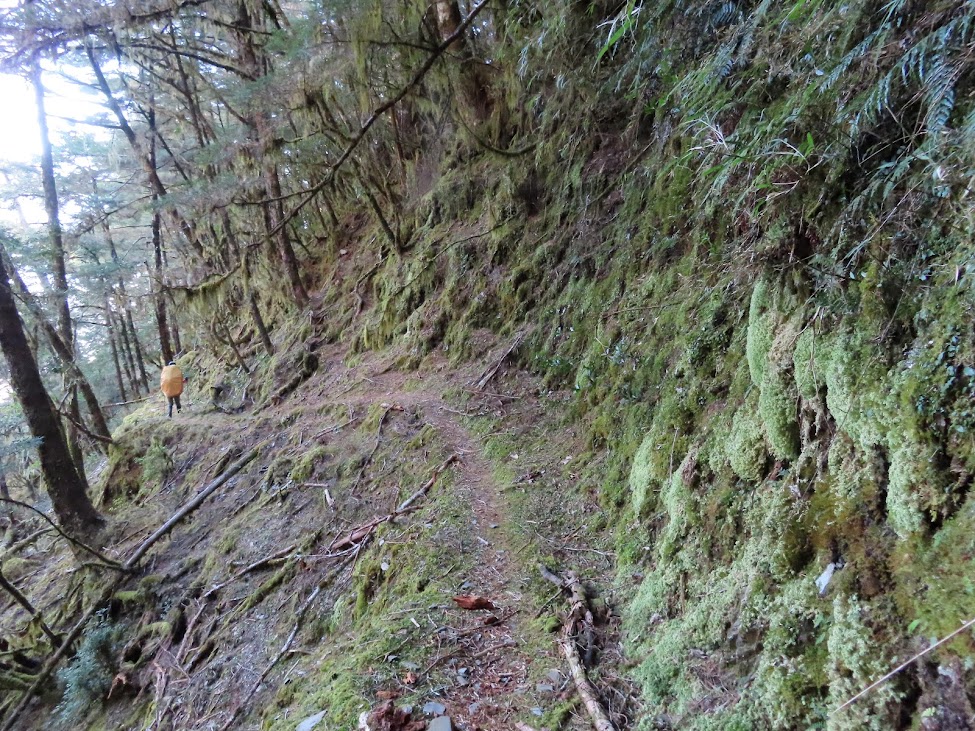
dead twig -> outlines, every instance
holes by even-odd
[[[455,453],[436,468],[433,474],[423,486],[401,504],[392,512],[384,516],[378,516],[354,529],[350,532],[334,539],[328,548],[329,552],[340,551],[350,548],[367,539],[376,529],[379,525],[394,520],[398,517],[410,511],[414,503],[426,494],[435,483],[441,472],[454,462],[458,460],[460,456]]]
[[[501,649],[508,647],[516,647],[517,643],[514,639],[508,638],[507,639],[483,649],[473,654],[465,657],[467,659],[474,660]],[[427,675],[439,664],[449,659],[457,657],[463,654],[462,649],[438,657],[419,673],[419,677],[423,677]]]
[[[118,571],[129,570],[117,562],[105,556],[81,541],[67,533],[63,530],[43,512],[31,505],[18,500],[7,498],[0,498],[0,502],[11,504],[31,511],[38,515],[46,522],[61,536],[70,543],[95,557],[107,567]]]
[[[204,488],[198,495],[187,503],[161,527],[142,543],[122,566],[122,572],[106,585],[96,600],[62,639],[62,644],[48,659],[35,678],[33,683],[24,693],[18,704],[7,718],[6,722],[0,731],[11,731],[36,693],[49,677],[80,635],[89,621],[103,606],[110,598],[116,589],[132,571],[151,546],[167,534],[183,519],[197,508],[206,498],[238,472],[255,457],[266,442],[254,448],[234,463],[221,475]]]
[[[35,542],[40,538],[50,532],[52,528],[41,528],[25,538],[12,545],[0,555],[0,563],[10,557],[15,555]]]
[[[493,365],[483,372],[479,378],[471,384],[475,386],[478,390],[482,390],[494,377],[502,365],[511,354],[523,341],[525,337],[525,332],[519,332],[513,340],[510,346],[498,360]]]
[[[573,572],[567,572],[564,578],[558,576],[541,564],[540,569],[543,577],[559,586],[561,590],[569,593],[570,610],[563,625],[563,630],[558,642],[568,664],[577,692],[591,719],[596,731],[615,731],[615,727],[610,720],[598,697],[596,690],[588,678],[584,664],[580,656],[577,640],[578,636],[591,637],[593,630],[593,616],[588,604],[581,583]]]
[[[304,618],[308,611],[323,589],[341,572],[358,553],[356,552],[345,559],[329,574],[319,582],[298,610],[292,630],[281,648],[249,690],[243,701],[236,708],[231,716],[221,728],[221,731],[227,731],[232,728],[242,712],[257,692],[269,674],[288,653],[303,623]]]
[[[865,695],[891,678],[916,661],[975,624],[975,617],[963,623],[959,628],[958,628],[940,640],[919,653],[910,658],[876,681],[868,686],[864,689],[830,712],[830,715],[837,713],[852,704]]]
[[[228,731],[235,723],[240,714],[250,701],[273,669],[288,652],[298,633],[306,613],[321,592],[322,586],[316,586],[298,611],[294,625],[285,643],[252,686],[242,702],[238,705],[225,724],[221,727],[221,731]]]
[[[55,648],[59,647],[61,643],[61,638],[55,633],[54,633],[43,619],[42,613],[32,605],[28,599],[0,572],[0,588],[7,592],[14,600],[18,604],[36,621],[41,629],[48,637]]]
[[[245,466],[256,457],[263,443],[248,452],[227,468],[219,477],[215,479],[181,508],[168,520],[139,546],[123,566],[128,570],[132,570],[149,549],[184,519],[198,508],[209,496],[233,477]]]
[[[403,408],[398,406],[388,406],[385,410],[378,423],[375,443],[370,453],[364,461],[350,490],[353,491],[357,488],[364,474],[366,469],[371,462],[381,443],[381,432],[385,421],[389,413],[394,410],[403,411]]]
[[[269,566],[273,564],[290,558],[299,547],[299,544],[292,544],[292,545],[271,555],[252,563],[235,574],[229,579],[212,587],[201,596],[201,600],[205,600],[225,587],[230,583],[239,579],[249,573]]]

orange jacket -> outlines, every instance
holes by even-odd
[[[161,378],[161,391],[168,397],[180,396],[183,391],[184,377],[179,367],[174,365],[167,365],[162,369]]]

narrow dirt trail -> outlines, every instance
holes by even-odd
[[[171,714],[175,728],[196,729],[238,707],[242,719],[278,697],[280,710],[259,711],[277,728],[293,730],[292,714],[326,711],[337,699],[319,700],[314,677],[323,665],[340,672],[323,683],[354,688],[343,696],[363,699],[354,712],[414,702],[414,724],[444,714],[459,731],[518,731],[520,721],[545,716],[529,726],[579,730],[590,726],[573,706],[574,692],[554,637],[541,630],[537,567],[535,555],[553,555],[567,563],[584,554],[558,554],[575,536],[590,512],[561,504],[544,516],[532,512],[558,493],[513,484],[511,469],[549,464],[550,488],[562,489],[556,476],[569,447],[563,442],[497,441],[496,434],[528,434],[540,415],[540,403],[526,375],[506,380],[504,387],[518,391],[500,408],[496,395],[473,390],[478,364],[456,369],[434,354],[417,370],[398,370],[391,355],[350,356],[342,345],[322,346],[317,371],[286,397],[234,414],[214,410],[201,391],[172,422],[156,411],[143,425],[149,431],[166,426],[175,451],[185,445],[164,488],[144,502],[126,530],[130,544],[163,519],[216,470],[224,456],[262,444],[261,459],[248,474],[203,505],[194,519],[176,531],[153,567],[186,602],[197,623],[184,641],[193,675],[183,687],[152,678],[161,714]],[[350,566],[344,566],[307,616],[307,624],[327,627],[337,602],[362,618],[361,631],[340,629],[332,638],[308,640],[268,675],[273,652],[293,626],[296,596],[311,596],[315,581],[332,567],[326,554],[330,539],[392,509],[421,475],[449,454],[459,457],[419,504],[424,509],[389,525]],[[492,608],[467,611],[451,600],[460,594],[487,598]],[[288,471],[318,449],[308,484]],[[320,534],[306,549],[319,553],[307,564],[300,553],[278,556],[286,545],[299,546]],[[326,483],[333,487],[334,505],[319,493]],[[241,690],[252,687],[260,690],[252,703]],[[556,722],[546,713],[569,709]],[[559,601],[549,601],[547,611],[556,613]],[[351,672],[342,655],[355,657]],[[391,725],[390,730],[422,727]],[[248,720],[240,729],[257,728]]]
[[[383,368],[361,380],[362,386],[335,401],[355,409],[378,405],[415,412],[424,423],[434,428],[441,444],[460,457],[453,468],[452,497],[466,509],[471,540],[466,550],[473,553],[473,569],[457,586],[457,593],[487,597],[497,606],[491,613],[455,611],[456,625],[464,625],[466,634],[458,638],[434,638],[440,645],[433,663],[423,671],[427,674],[450,663],[457,671],[457,682],[441,688],[440,701],[458,728],[504,730],[517,728],[513,717],[528,710],[512,698],[525,695],[531,658],[522,652],[519,637],[522,624],[532,613],[521,607],[523,596],[516,588],[520,582],[519,568],[502,529],[510,509],[481,443],[460,420],[462,416],[446,404],[441,395],[449,388],[463,385],[462,376],[446,377],[426,372],[419,387],[404,388],[404,374]],[[552,662],[557,668],[558,660],[553,654]]]

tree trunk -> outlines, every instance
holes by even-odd
[[[91,535],[104,523],[103,519],[93,506],[72,460],[51,401],[43,385],[37,365],[28,345],[11,290],[6,266],[0,256],[0,347],[8,363],[11,384],[25,417],[33,437],[41,440],[38,450],[40,465],[56,515],[64,528],[75,533]]]
[[[170,330],[174,349],[177,354],[183,351],[180,339],[179,329],[175,319],[170,324]]]
[[[274,354],[274,348],[260,310],[255,293],[251,285],[250,278],[250,266],[246,252],[243,258],[244,284],[245,295],[248,301],[251,314],[266,352],[269,356]]]
[[[281,184],[275,158],[275,136],[270,117],[265,110],[258,108],[250,111],[247,123],[253,131],[257,149],[252,154],[261,161],[261,170],[267,201],[263,204],[268,237],[274,241],[281,264],[291,289],[292,296],[299,307],[304,308],[308,302],[308,294],[300,275],[300,267],[291,240],[285,216]],[[238,51],[241,66],[251,81],[256,81],[267,74],[267,60],[262,50],[256,49],[251,32],[253,19],[245,2],[239,2],[238,7],[238,17],[236,22]]]
[[[116,315],[116,321],[118,324],[118,331],[120,335],[120,341],[123,360],[123,365],[132,390],[137,396],[141,394],[140,387],[135,368],[135,362],[130,341],[128,335],[128,330],[124,321],[121,315]]]
[[[160,218],[158,212],[153,214],[152,231],[154,254],[154,268],[153,297],[156,322],[159,336],[163,365],[171,362],[174,358],[174,352],[169,330],[168,319],[163,281],[163,262]]]
[[[40,66],[38,60],[33,58],[30,73],[34,91],[41,145],[41,168],[44,203],[48,221],[48,235],[52,258],[58,330],[68,349],[73,349],[73,335],[67,295],[68,289],[62,231],[59,215],[59,202],[54,172],[53,151],[49,136]]]
[[[48,230],[51,253],[57,315],[57,331],[71,360],[74,364],[74,335],[68,300],[68,288],[62,230],[59,214],[59,202],[54,171],[53,152],[48,130],[44,94],[39,60],[35,55],[32,59],[30,70],[31,81],[34,88],[41,145],[41,168],[45,210],[48,221]],[[67,427],[67,436],[71,452],[74,456],[82,481],[84,474],[83,453],[80,445],[77,424],[81,422],[81,415],[77,397],[77,389],[71,386],[72,394],[69,401],[70,418]],[[98,431],[103,431],[107,437],[107,428],[99,406],[89,385],[86,395]]]
[[[142,386],[147,394],[149,391],[149,383],[142,350],[135,327],[133,316],[130,309],[126,308],[125,312],[131,339],[134,347],[134,352],[141,380]]]
[[[110,350],[116,376],[118,388],[120,393],[120,399],[123,403],[128,400],[123,378],[119,357],[118,346],[111,306],[111,296],[106,288],[105,299],[105,320],[110,346]]]
[[[460,35],[448,47],[449,52],[454,55],[462,66],[459,71],[461,93],[467,106],[474,111],[478,121],[484,121],[491,114],[492,102],[484,72],[480,60],[473,57],[464,35]],[[456,33],[462,21],[457,0],[435,0],[436,26],[442,42]]]
[[[121,130],[146,174],[150,188],[157,198],[165,198],[167,190],[151,160],[125,115],[120,105],[113,94],[110,86],[95,56],[91,45],[85,45],[86,52],[98,85],[104,96],[107,105],[115,117]],[[193,251],[201,261],[206,262],[206,253],[192,225],[172,206],[166,206],[165,211],[175,229],[181,232]]]
[[[89,381],[75,361],[74,354],[67,346],[55,328],[46,318],[44,313],[17,272],[11,269],[10,275],[22,296],[22,300],[30,312],[37,327],[43,330],[52,349],[69,375],[78,386],[92,416],[93,430],[98,436],[110,439],[110,433],[105,418]],[[6,268],[9,258],[3,245],[0,240],[0,256]]]

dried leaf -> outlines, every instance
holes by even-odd
[[[387,700],[371,712],[368,718],[369,728],[375,731],[423,731],[426,727],[426,722],[422,720],[413,720],[410,712],[403,708],[396,708],[391,700]]]
[[[453,597],[453,600],[460,608],[468,610],[494,610],[498,608],[488,599],[484,597],[476,595],[459,595]]]

